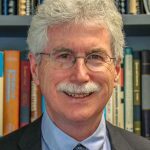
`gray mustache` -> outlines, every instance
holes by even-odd
[[[101,88],[102,87],[98,84],[94,82],[90,82],[80,85],[79,85],[72,83],[63,82],[63,83],[58,84],[57,89],[59,91],[68,93],[81,94],[85,93],[86,94],[93,92],[99,92]]]

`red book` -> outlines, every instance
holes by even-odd
[[[21,83],[20,100],[20,127],[22,127],[30,123],[30,109],[31,93],[31,81],[30,64],[28,58],[28,51],[22,51],[21,54]]]

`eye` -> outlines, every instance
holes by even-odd
[[[103,55],[94,53],[95,54],[91,54],[87,57],[89,61],[104,61],[104,59]]]
[[[58,52],[60,53],[55,53],[54,55],[54,59],[58,61],[68,61],[72,60],[73,56],[72,53],[66,52]]]

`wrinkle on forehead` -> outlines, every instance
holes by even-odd
[[[103,39],[105,39],[110,41],[110,51],[112,51],[111,48],[111,37],[109,32],[106,26],[102,25],[104,24],[97,26],[92,25],[74,24],[65,24],[65,23],[61,25],[56,25],[52,27],[49,27],[48,32],[48,42],[46,47],[45,50],[47,53],[51,48],[51,50],[55,48],[62,48],[60,47],[70,48],[74,47],[77,45],[80,47],[81,44],[81,50],[82,52],[82,47],[85,42],[87,46],[87,49],[85,46],[84,50],[89,50],[94,48],[95,49],[99,48],[100,50],[101,48],[104,49],[100,46],[101,47],[97,47],[97,43],[95,46],[94,44],[96,43],[94,40],[102,39],[104,37]],[[91,40],[92,37],[93,39],[94,42],[90,44],[91,48],[89,49],[88,46],[88,40]],[[72,44],[72,47],[69,47],[68,42],[70,44]],[[55,42],[55,47],[53,47],[53,43]],[[58,43],[57,45],[57,41],[59,41]],[[73,38],[75,39],[70,39]],[[103,42],[102,44],[104,44]],[[66,47],[67,45],[68,47]]]
[[[48,34],[52,34],[56,32],[61,30],[61,33],[64,34],[68,32],[72,33],[73,32],[81,33],[78,31],[80,31],[84,32],[82,31],[88,32],[86,31],[91,31],[91,34],[93,31],[93,34],[96,34],[98,30],[102,30],[100,31],[105,30],[106,32],[106,29],[109,33],[109,31],[106,25],[105,26],[103,22],[101,25],[90,24],[86,25],[82,24],[77,23],[79,24],[69,23],[70,24],[66,23],[62,23],[64,24],[55,25],[51,27],[48,28]]]

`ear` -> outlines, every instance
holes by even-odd
[[[115,65],[115,70],[114,83],[114,87],[116,87],[118,83],[121,69],[121,59],[118,59]]]
[[[30,62],[30,68],[32,76],[32,78],[35,84],[38,85],[39,85],[39,81],[38,70],[38,65],[36,60],[36,56],[32,53],[29,53],[28,57]]]

